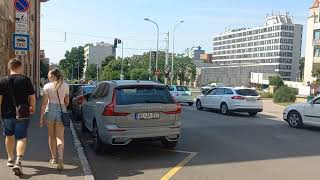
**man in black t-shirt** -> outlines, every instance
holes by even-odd
[[[17,120],[16,117],[16,106],[23,105],[29,105],[31,114],[35,112],[35,108],[36,100],[34,89],[32,85],[31,80],[27,77],[21,74],[21,61],[13,59],[8,62],[8,67],[10,71],[10,75],[0,80],[0,111],[2,122],[3,133],[6,137],[5,145],[7,150],[8,158],[7,166],[12,167],[16,175],[21,175],[22,173],[21,161],[26,149],[27,132],[29,121],[29,119]],[[14,159],[14,148],[16,142],[16,162]]]

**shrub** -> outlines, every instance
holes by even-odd
[[[274,86],[275,86],[275,90],[276,92],[279,88],[280,90],[280,87],[284,86],[284,83],[281,77],[279,76],[273,76],[269,77],[269,85]]]
[[[291,88],[287,86],[282,86],[282,88],[281,86],[275,94],[274,99],[275,104],[276,103],[286,103],[295,102],[297,93],[295,92],[297,91],[293,88]]]

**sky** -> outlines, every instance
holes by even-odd
[[[122,39],[124,47],[124,56],[129,56],[140,54],[156,47],[156,36],[157,30],[155,25],[143,19],[148,18],[158,23],[160,30],[159,49],[165,49],[165,33],[170,32],[170,52],[172,49],[172,32],[175,25],[183,20],[185,22],[176,29],[175,38],[175,53],[182,53],[187,48],[195,46],[201,46],[209,54],[212,50],[212,41],[214,36],[225,31],[226,28],[239,28],[244,27],[251,28],[263,25],[267,14],[289,12],[294,18],[295,23],[304,25],[304,38],[309,8],[315,0],[206,0],[111,0],[51,0],[42,4],[41,15],[41,49],[45,50],[47,58],[50,58],[50,62],[55,63],[64,58],[65,52],[73,47],[79,46],[89,43],[104,42],[112,44],[114,38]],[[121,49],[117,48],[117,56],[121,56]],[[303,48],[305,45],[305,37],[303,43]],[[302,55],[304,57],[304,47]]]

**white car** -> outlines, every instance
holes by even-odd
[[[187,88],[189,87],[184,86],[180,86],[172,85],[173,86],[169,86],[168,89],[173,97],[174,97],[177,102],[182,103],[186,103],[190,106],[193,106],[194,101],[191,91]]]
[[[220,110],[222,114],[226,115],[232,112],[248,112],[250,116],[255,116],[259,112],[263,112],[263,106],[262,99],[256,90],[248,88],[242,88],[221,87],[217,88],[214,88],[197,97],[196,106],[198,110],[202,110],[203,108],[218,109]]]
[[[296,104],[288,106],[284,111],[283,115],[283,119],[288,122],[290,126],[296,128],[300,128],[304,125],[306,124],[316,126],[320,126],[320,98],[319,96],[308,102]]]

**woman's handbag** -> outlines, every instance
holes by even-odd
[[[66,127],[70,127],[70,120],[71,120],[70,116],[68,112],[64,113],[66,112],[63,112],[61,104],[59,95],[58,90],[56,91],[57,93],[58,98],[61,111],[61,115],[60,115],[64,126]]]

